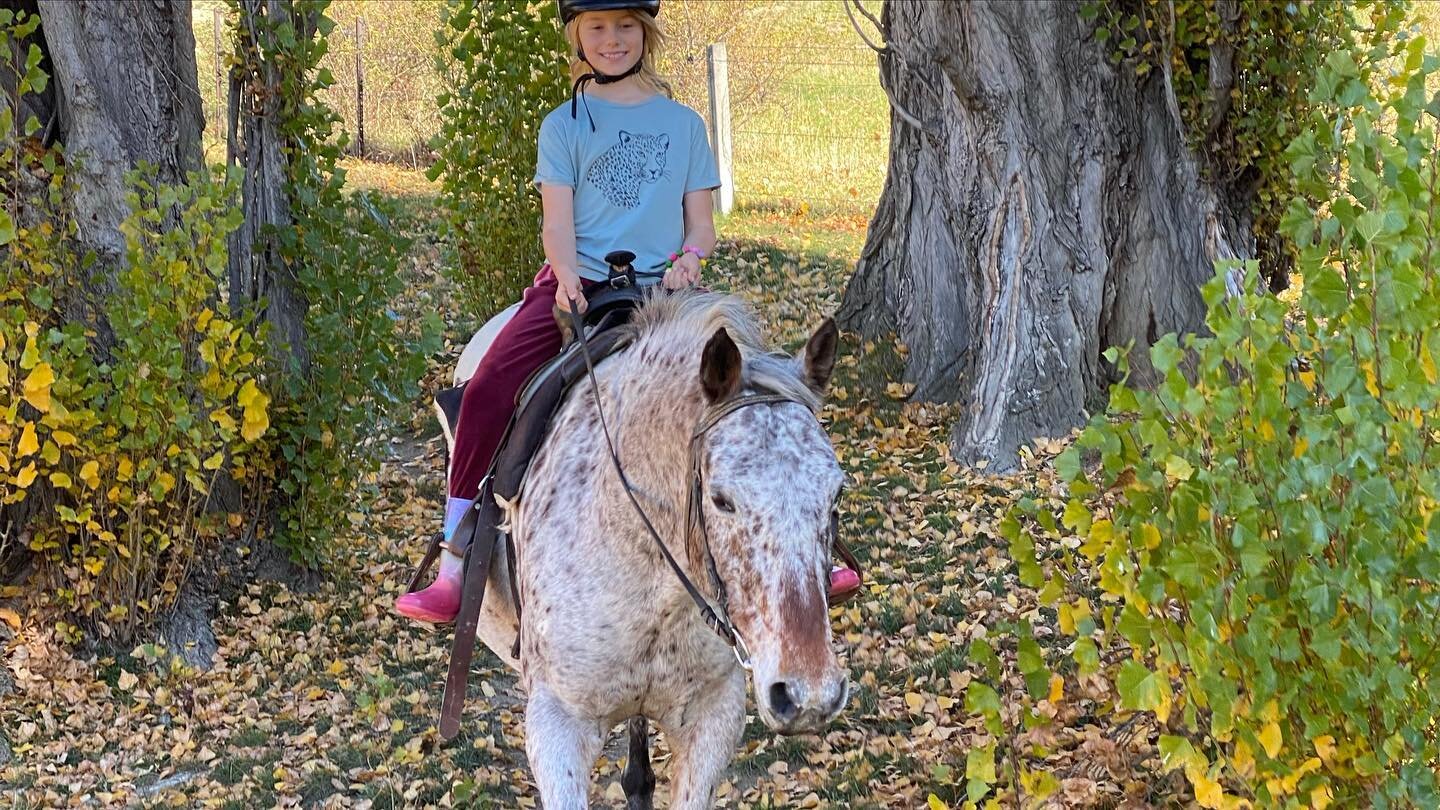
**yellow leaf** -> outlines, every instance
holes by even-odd
[[[14,480],[17,487],[21,489],[27,488],[35,479],[38,474],[35,465],[32,461],[19,471]]]
[[[253,379],[246,381],[237,395],[237,400],[243,409],[243,422],[240,435],[247,441],[252,442],[258,439],[270,425],[266,409],[270,401],[269,397],[258,389]]]
[[[42,412],[48,412],[51,404],[50,397],[50,389],[55,379],[53,371],[49,363],[41,362],[35,366],[23,383],[23,398],[38,410]]]
[[[1366,382],[1366,390],[1374,397],[1379,398],[1381,395],[1377,383],[1377,377],[1373,363],[1366,363],[1362,364],[1362,368]]]
[[[218,451],[202,463],[203,468],[207,470],[217,470],[222,464],[224,459],[224,455],[223,451]]]
[[[1440,373],[1437,373],[1437,365],[1427,342],[1421,342],[1420,354],[1421,366],[1428,382],[1433,385],[1440,379]]]
[[[12,608],[0,608],[0,620],[6,623],[13,629],[17,631],[21,629],[21,620],[18,614]]]
[[[339,675],[344,673],[348,667],[347,663],[343,660],[334,660],[327,668],[327,672],[332,675]]]
[[[73,445],[77,443],[76,437],[67,431],[59,430],[52,432],[51,437],[57,445],[64,447]]]
[[[1196,802],[1205,808],[1220,808],[1224,806],[1224,795],[1223,790],[1219,782],[1212,779],[1199,768],[1186,768],[1194,789]]]
[[[118,678],[117,687],[124,691],[131,691],[138,683],[138,677],[132,673],[127,671],[122,671]]]
[[[908,692],[905,696],[905,702],[911,713],[920,713],[923,709],[925,702],[924,696],[914,692]]]
[[[1277,435],[1272,424],[1269,420],[1262,420],[1259,426],[1259,433],[1263,440],[1267,442],[1274,440]]]
[[[17,450],[17,458],[23,458],[33,454],[38,450],[39,446],[38,440],[33,423],[26,422],[22,431]]]
[[[1178,480],[1187,480],[1193,475],[1194,470],[1187,460],[1181,457],[1174,455],[1170,455],[1166,461],[1166,468],[1165,473],[1167,477]]]
[[[232,432],[236,429],[236,423],[234,419],[225,408],[218,408],[210,413],[210,418],[220,427],[225,431]]]
[[[4,452],[0,450],[0,471],[8,472],[11,468],[11,466],[8,458]]]
[[[133,475],[134,465],[132,461],[127,457],[123,457],[118,461],[117,474],[118,479],[122,482],[129,481]]]
[[[1259,740],[1269,758],[1277,757],[1282,747],[1282,734],[1278,723],[1272,720],[1263,727],[1259,735]]]
[[[269,423],[268,418],[264,413],[260,413],[257,417],[253,417],[247,412],[241,431],[242,438],[248,441],[252,442],[256,440],[268,429]]]
[[[91,489],[96,489],[100,484],[98,473],[99,466],[97,461],[92,460],[85,463],[80,470],[79,475],[82,481]]]
[[[1335,738],[1331,735],[1321,735],[1313,739],[1312,742],[1318,755],[1324,762],[1329,763],[1335,754],[1336,750]]]
[[[1091,558],[1095,558],[1108,549],[1114,535],[1112,521],[1108,519],[1102,519],[1094,522],[1091,527],[1087,540],[1081,547],[1082,553]]]
[[[1302,437],[1297,439],[1296,443],[1292,452],[1292,456],[1298,459],[1308,448],[1308,440]]]
[[[1330,804],[1333,799],[1333,796],[1327,785],[1323,784],[1312,789],[1310,795],[1312,807],[1318,810],[1325,810]]]
[[[1064,690],[1064,679],[1058,674],[1052,674],[1050,680],[1048,699],[1052,704],[1058,703],[1063,698]]]
[[[1153,550],[1158,547],[1161,541],[1161,536],[1158,528],[1152,524],[1147,523],[1142,526],[1142,543],[1147,550]]]
[[[928,795],[927,804],[929,810],[949,810],[949,806],[935,794],[932,793]]]
[[[49,477],[50,482],[54,487],[62,489],[67,489],[71,488],[73,482],[69,475],[63,472],[54,472]]]
[[[89,558],[83,564],[84,569],[93,576],[98,576],[105,567],[105,560],[100,558]]]
[[[1252,778],[1254,774],[1254,759],[1253,754],[1248,744],[1241,740],[1236,743],[1231,759],[1231,764],[1240,775],[1247,779]]]
[[[255,383],[254,379],[247,379],[237,394],[237,402],[244,408],[248,409],[259,400],[264,400],[268,401],[268,399],[258,388]]]

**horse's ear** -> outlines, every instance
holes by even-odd
[[[834,367],[838,344],[839,332],[833,319],[827,317],[808,340],[801,357],[803,379],[812,390],[819,394],[823,395],[827,389]]]
[[[700,373],[702,388],[708,401],[714,403],[731,397],[739,390],[741,382],[742,358],[738,348],[723,327],[718,329],[707,343],[702,353]]]

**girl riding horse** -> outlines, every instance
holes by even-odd
[[[465,537],[456,537],[456,529],[471,508],[511,416],[518,390],[536,369],[559,352],[562,339],[552,307],[585,309],[585,292],[607,278],[606,253],[617,246],[634,252],[641,283],[657,278],[670,291],[700,284],[704,260],[716,244],[711,192],[721,184],[701,116],[669,97],[669,88],[656,71],[664,37],[658,22],[660,0],[557,0],[571,51],[571,75],[574,82],[571,99],[547,115],[540,130],[535,180],[543,205],[542,239],[547,260],[524,293],[519,310],[498,335],[465,389],[455,436],[438,577],[429,587],[397,598],[396,612],[417,620],[440,623],[453,621],[461,604]],[[833,567],[829,578],[830,599],[838,602],[860,590],[859,576],[849,568]]]

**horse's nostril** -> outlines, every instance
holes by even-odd
[[[825,712],[827,716],[832,717],[840,712],[844,707],[848,699],[848,679],[842,679],[840,686],[835,697],[826,708]]]
[[[772,713],[783,722],[787,722],[793,719],[798,713],[798,707],[791,695],[787,684],[783,681],[772,684],[769,690],[769,702]]]

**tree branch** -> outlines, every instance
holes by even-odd
[[[1231,93],[1235,80],[1234,66],[1236,37],[1238,30],[1240,11],[1238,0],[1217,0],[1215,7],[1219,17],[1222,34],[1210,48],[1209,65],[1206,136],[1214,135],[1225,119],[1231,105]]]
[[[860,12],[875,25],[875,27],[883,32],[885,30],[880,20],[878,19],[863,6],[860,0],[850,0]]]
[[[887,55],[890,51],[888,45],[880,46],[875,44],[860,27],[850,4],[860,7],[861,12],[875,23],[877,29],[883,30],[873,16],[859,5],[859,0],[841,0],[853,29],[867,45],[881,55]]]
[[[1174,88],[1172,62],[1174,45],[1174,36],[1176,24],[1176,14],[1173,0],[1168,0],[1169,18],[1166,30],[1164,53],[1160,61],[1164,83],[1163,91],[1167,107],[1170,111],[1179,141],[1182,145],[1187,143],[1183,117],[1180,110]]]

